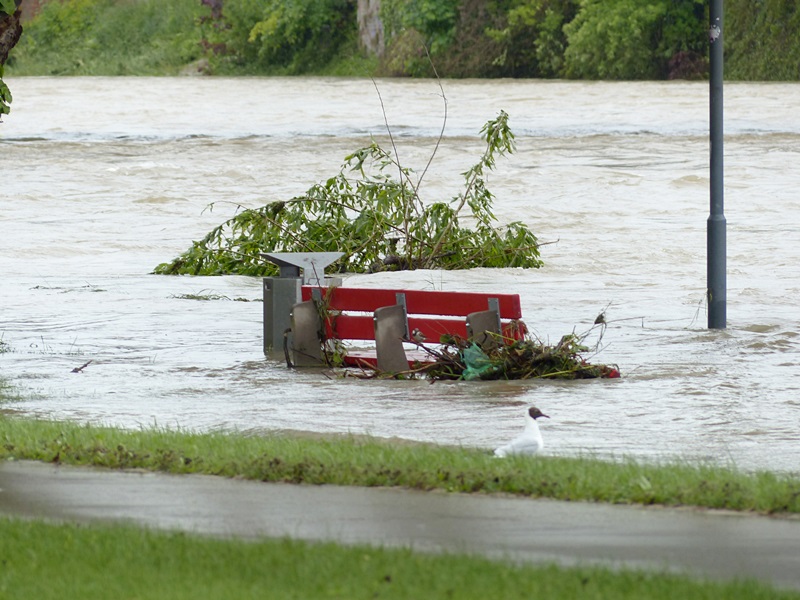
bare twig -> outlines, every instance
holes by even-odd
[[[425,167],[418,180],[415,190],[417,197],[419,188],[437,152],[444,135],[448,116],[448,101],[444,91],[442,83],[431,57],[427,46],[425,46],[425,52],[441,92],[441,97],[443,101],[444,111],[441,130],[436,142],[434,149]]]
[[[70,371],[73,373],[81,373],[87,366],[93,362],[94,361],[90,360],[79,367],[74,368]]]
[[[393,151],[396,158],[393,162],[399,167],[399,179],[401,182],[404,178],[404,175],[399,157],[399,153],[396,146],[390,125],[389,124],[385,107],[380,90],[374,78],[370,78],[376,90],[381,107],[386,129],[388,134]]]

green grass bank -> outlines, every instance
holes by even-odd
[[[519,566],[470,556],[426,554],[403,550],[316,544],[287,540],[245,542],[201,537],[178,533],[162,533],[126,526],[57,524],[0,518],[0,542],[3,564],[0,574],[0,597],[7,599],[65,600],[103,598],[132,598],[150,600],[278,598],[282,599],[457,598],[461,600],[499,598],[506,600],[540,598],[555,600],[580,598],[651,599],[729,599],[733,600],[798,599],[800,594],[777,590],[752,581],[726,583],[699,581],[679,576],[593,568],[561,568],[554,566]]]
[[[484,450],[392,441],[356,436],[324,436],[293,434],[246,435],[233,433],[203,433],[149,429],[136,431],[0,416],[0,459],[32,460],[117,469],[136,468],[180,474],[199,473],[269,482],[400,487],[419,490],[442,490],[459,493],[507,494],[563,500],[649,505],[690,506],[774,514],[800,513],[800,478],[768,472],[747,473],[730,468],[683,463],[647,464],[631,461],[608,462],[591,458],[568,458],[541,456],[497,459]]]
[[[53,523],[0,517],[0,598],[16,599],[129,598],[145,599],[346,598],[547,598],[551,600],[579,598],[798,599],[800,594],[752,581],[715,582],[668,574],[615,569],[519,565],[463,555],[431,555],[410,550],[318,544],[282,539],[252,542],[155,531],[125,525]],[[197,473],[294,483],[408,487],[413,489],[515,494],[590,501],[686,504],[781,514],[797,512],[800,480],[766,473],[748,474],[726,469],[672,465],[661,466],[546,457],[498,460],[481,450],[399,442],[361,437],[296,434],[255,435],[181,432],[153,429],[135,431],[23,418],[0,412],[0,460],[26,459],[109,468],[140,468],[175,473]],[[0,400],[19,396],[0,379]]]

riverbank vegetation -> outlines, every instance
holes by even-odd
[[[692,506],[773,514],[800,514],[800,478],[767,472],[747,473],[731,468],[683,463],[647,464],[626,460],[613,462],[596,459],[541,456],[498,459],[486,450],[381,440],[368,437],[285,434],[200,433],[150,429],[135,431],[0,416],[0,460],[29,460],[120,469],[137,468],[180,474],[198,473],[273,482],[397,487],[465,493],[500,493],[561,500],[672,506]]]
[[[525,77],[603,79],[703,78],[707,75],[708,9],[705,0],[503,0],[489,3],[476,0],[382,0],[373,24],[381,34],[380,44],[367,53],[361,40],[355,3],[344,0],[318,0],[314,2],[287,2],[283,0],[141,0],[135,3],[112,0],[67,0],[47,3],[36,18],[26,24],[22,40],[9,59],[8,72],[17,75],[172,75],[184,70],[223,75],[318,74],[364,76],[432,76],[429,54],[442,77]],[[791,0],[727,0],[725,6],[726,78],[744,80],[800,80],[800,11]]]

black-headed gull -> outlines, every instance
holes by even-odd
[[[544,444],[536,419],[542,417],[550,417],[541,412],[536,406],[529,408],[526,418],[526,424],[523,433],[509,443],[498,448],[494,451],[495,456],[502,457],[513,455],[533,454],[538,452],[543,448]]]

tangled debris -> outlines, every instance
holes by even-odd
[[[361,372],[350,372],[349,375],[363,378],[390,377],[411,378],[426,378],[432,380],[497,380],[562,379],[620,378],[620,371],[616,365],[591,364],[581,355],[591,349],[582,344],[585,337],[572,333],[563,336],[556,345],[549,345],[527,335],[522,339],[513,339],[501,336],[494,336],[494,343],[485,344],[483,349],[475,342],[456,336],[443,336],[439,346],[413,342],[425,354],[425,358],[416,362],[412,368],[405,372],[388,374],[364,364]]]

